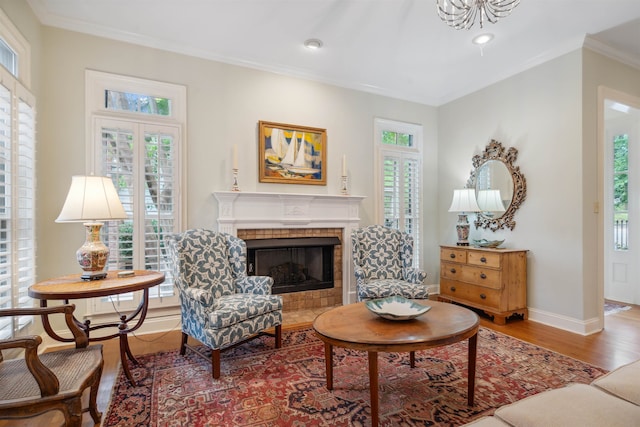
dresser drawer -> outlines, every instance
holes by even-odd
[[[460,263],[467,263],[467,251],[463,249],[441,248],[440,260],[445,261]]]
[[[472,305],[481,306],[500,310],[500,301],[502,293],[499,289],[492,289],[480,286],[471,285],[464,283],[445,282],[445,286],[442,286],[440,290],[441,294],[445,296],[450,296],[458,300],[462,300],[466,301]]]
[[[502,257],[500,253],[494,253],[482,251],[468,251],[468,264],[472,265],[483,266],[494,268],[500,268],[501,262]]]
[[[496,289],[500,289],[502,286],[501,275],[501,271],[477,267],[464,266],[462,270],[461,280],[468,283]]]
[[[466,265],[462,265],[449,262],[441,262],[441,277],[449,280],[462,281],[474,285],[478,285],[494,289],[501,289],[502,285],[501,274],[500,270],[496,270]]]

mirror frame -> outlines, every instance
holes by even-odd
[[[503,214],[499,217],[491,217],[478,212],[474,225],[478,228],[482,228],[489,229],[494,232],[503,228],[514,229],[516,223],[513,218],[516,212],[524,201],[526,197],[526,180],[519,167],[513,164],[517,160],[518,150],[512,147],[507,149],[499,142],[492,139],[483,152],[479,155],[474,155],[472,159],[473,169],[467,182],[466,188],[476,188],[476,181],[478,169],[487,162],[491,160],[496,160],[502,162],[508,170],[511,176],[513,183],[513,196],[511,202]]]

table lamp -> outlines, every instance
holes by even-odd
[[[449,212],[458,212],[458,223],[456,224],[456,228],[458,239],[457,246],[468,246],[469,227],[470,227],[467,217],[467,213],[476,212],[481,211],[476,201],[475,189],[455,189]]]
[[[77,260],[84,272],[80,277],[84,280],[95,280],[104,278],[107,274],[105,270],[109,255],[109,248],[100,240],[100,232],[103,221],[126,219],[127,217],[111,178],[99,176],[73,176],[70,188],[61,212],[55,222],[83,222],[86,229],[86,242],[77,250]]]

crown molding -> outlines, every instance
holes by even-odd
[[[640,57],[615,48],[588,35],[584,39],[583,47],[588,48],[588,49],[624,64],[640,70]]]

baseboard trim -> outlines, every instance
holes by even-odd
[[[581,320],[536,309],[529,308],[529,320],[530,320],[556,328],[582,335],[590,335],[598,332],[602,330],[598,318],[594,318],[583,320]]]
[[[547,325],[555,328],[582,335],[589,335],[602,331],[598,317],[585,320],[581,320],[533,308],[528,307],[528,320]],[[430,285],[430,295],[439,295],[439,285]]]

